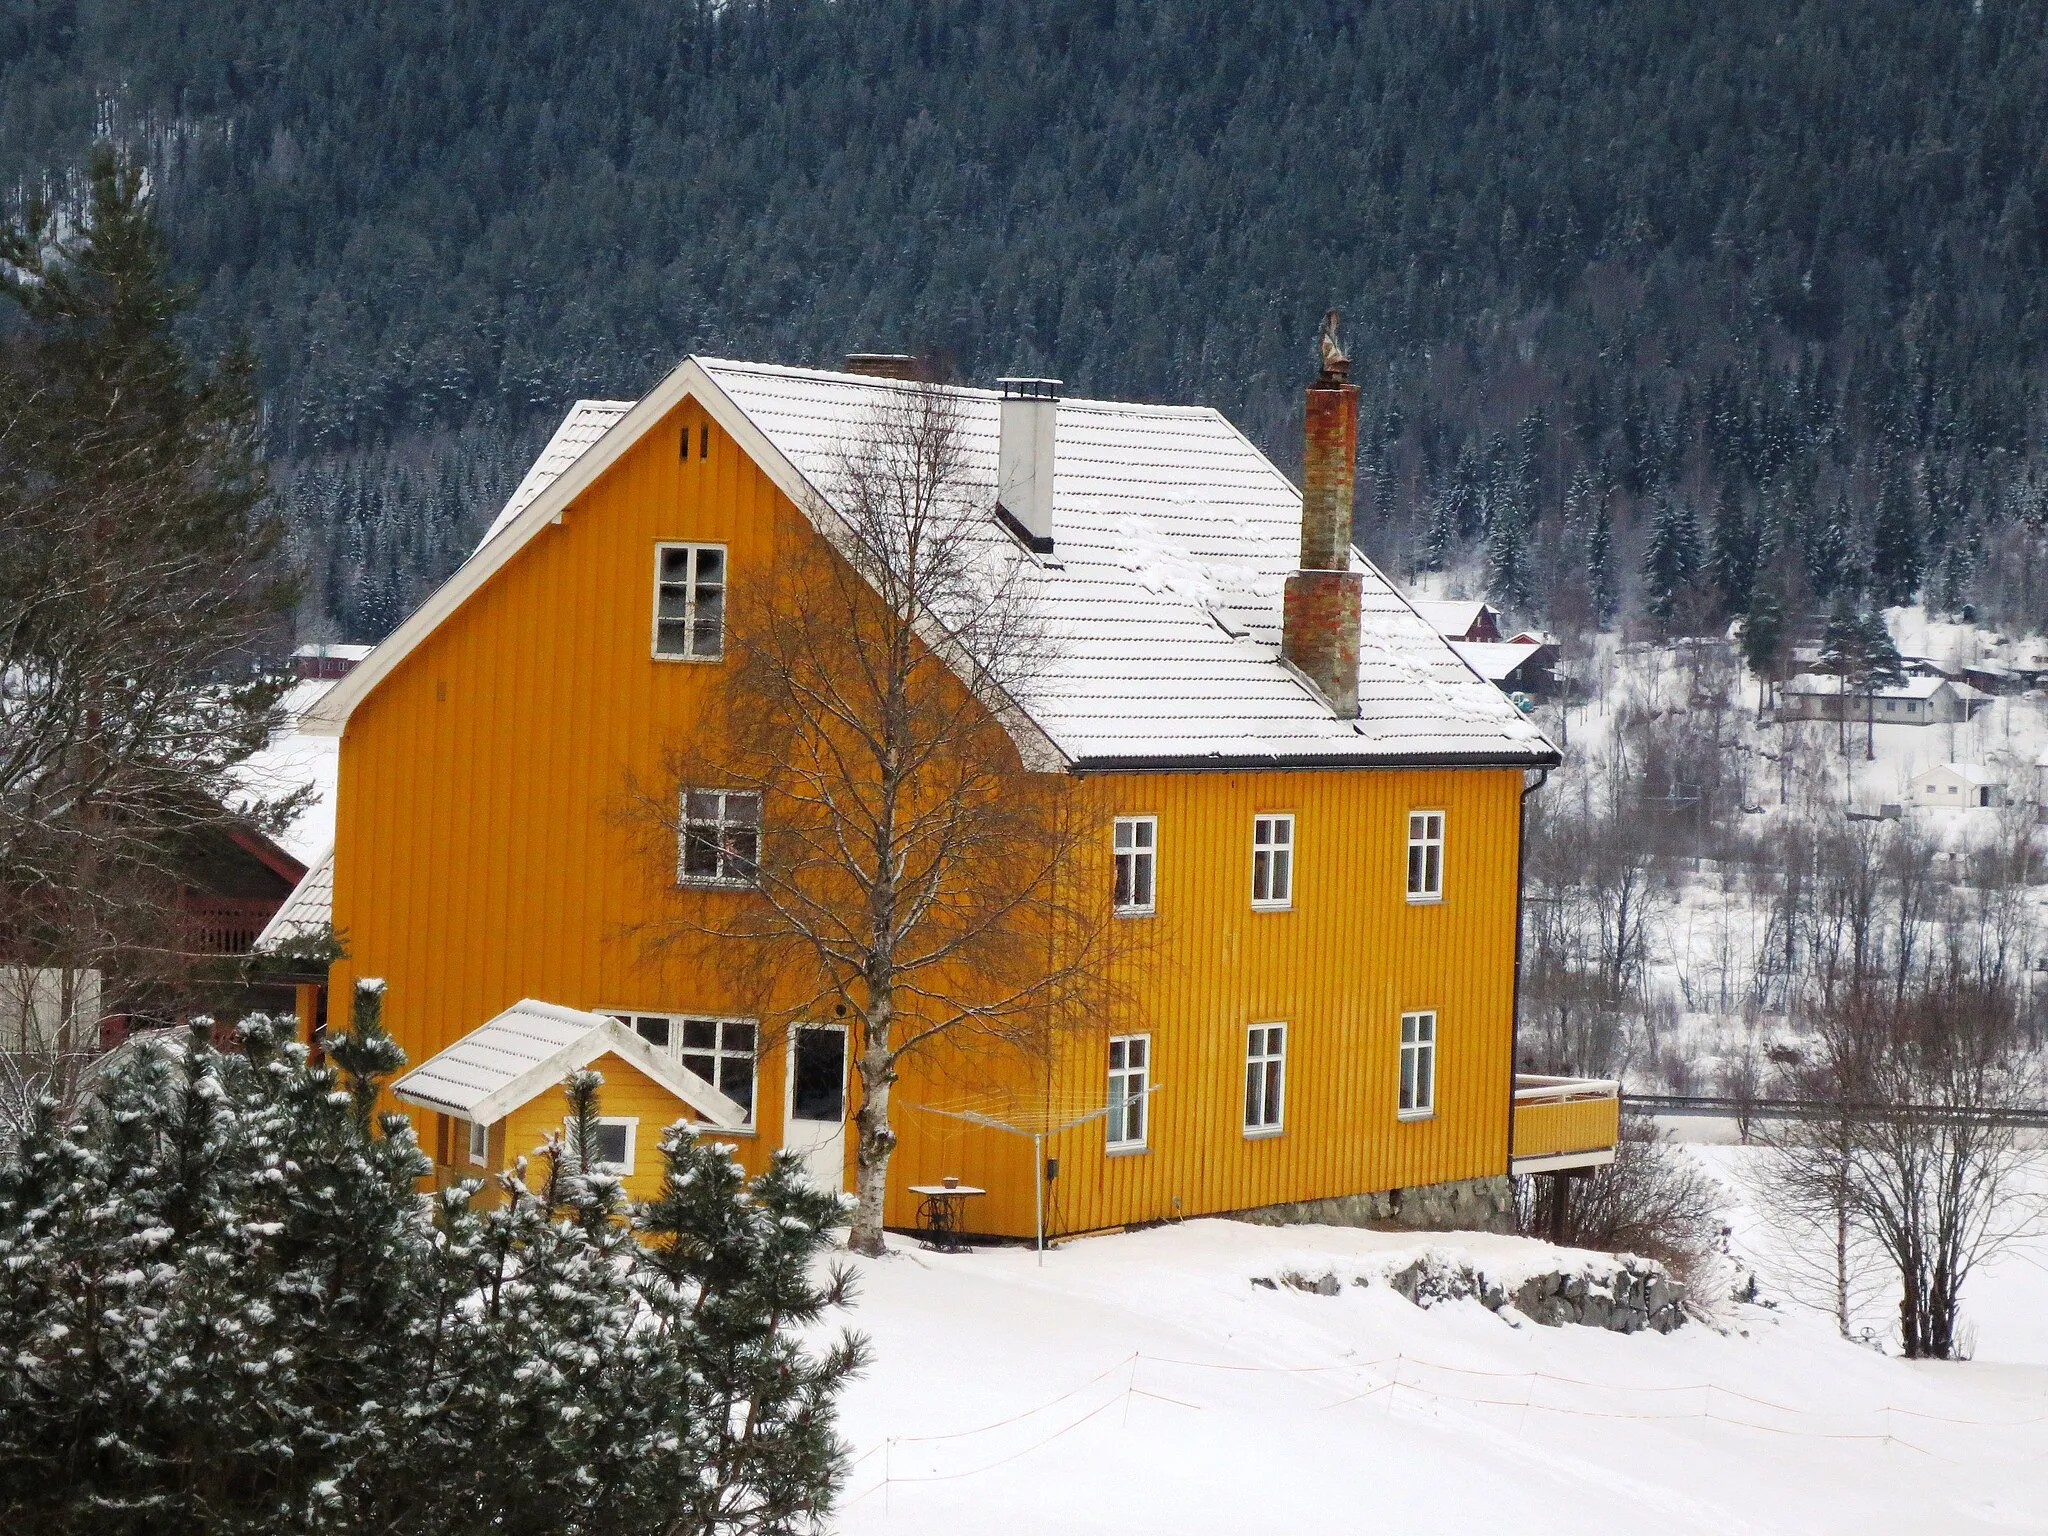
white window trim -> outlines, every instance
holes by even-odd
[[[1265,1021],[1247,1025],[1244,1066],[1247,1083],[1254,1061],[1250,1046],[1250,1032],[1255,1029],[1264,1031],[1279,1030],[1281,1045],[1276,1057],[1270,1054],[1256,1058],[1260,1064],[1277,1059],[1280,1067],[1277,1112],[1271,1124],[1243,1124],[1243,1135],[1247,1140],[1267,1139],[1281,1135],[1285,1129],[1285,1113],[1288,1071],[1288,1045],[1292,1030],[1285,1021]]]
[[[1397,1075],[1396,1079],[1397,1119],[1403,1121],[1416,1121],[1434,1118],[1436,1114],[1437,1058],[1440,1042],[1440,1022],[1437,1010],[1433,1009],[1404,1010],[1401,1018],[1402,1026],[1411,1018],[1426,1018],[1430,1020],[1428,1092],[1427,1105],[1410,1108],[1399,1108],[1400,1066],[1412,1047],[1397,1038]]]
[[[1105,1151],[1113,1156],[1148,1151],[1151,1122],[1149,1102],[1144,1102],[1141,1109],[1141,1136],[1132,1140],[1113,1140],[1105,1137]],[[1126,1104],[1133,1098],[1142,1101],[1148,1100],[1152,1077],[1151,1034],[1121,1034],[1110,1037],[1109,1045],[1139,1041],[1144,1043],[1145,1064],[1139,1071],[1144,1085],[1134,1096],[1126,1091]],[[1127,1080],[1131,1074],[1128,1068],[1120,1073],[1112,1067],[1109,1071],[1112,1078],[1121,1077]]]
[[[473,1166],[488,1167],[489,1147],[489,1125],[467,1120],[467,1151],[469,1163]]]
[[[1259,812],[1254,814],[1252,857],[1252,909],[1256,911],[1287,911],[1292,909],[1292,895],[1295,883],[1297,839],[1295,814],[1286,812]],[[1286,844],[1272,843],[1265,846],[1269,852],[1284,848],[1287,856],[1286,894],[1284,898],[1260,898],[1257,894],[1257,862],[1260,846],[1257,840],[1257,823],[1263,820],[1286,824],[1287,836]]]
[[[597,1116],[599,1126],[623,1126],[627,1132],[624,1165],[605,1163],[597,1164],[596,1171],[609,1173],[618,1177],[630,1177],[635,1171],[638,1116]],[[574,1121],[566,1116],[563,1123],[565,1143],[574,1136]]]
[[[1433,844],[1426,834],[1419,839],[1414,834],[1412,818],[1434,816],[1439,818],[1437,835],[1433,843],[1437,853],[1437,882],[1435,891],[1407,890],[1406,902],[1417,905],[1440,904],[1444,901],[1445,861],[1448,816],[1443,809],[1432,807],[1414,807],[1408,811],[1406,853],[1403,871],[1405,887],[1407,882],[1408,864],[1413,860],[1413,850],[1421,846],[1425,851],[1425,871],[1428,848]]]
[[[713,664],[723,661],[728,624],[725,615],[721,614],[719,651],[717,655],[697,654],[693,649],[683,653],[665,652],[660,649],[662,567],[663,555],[668,550],[715,551],[721,556],[720,592],[730,599],[730,560],[728,547],[722,544],[669,540],[655,544],[652,612],[650,618],[650,653],[653,660],[664,662]],[[689,564],[684,620],[686,643],[695,648],[696,559],[693,554]]]
[[[763,826],[762,795],[757,791],[695,786],[679,790],[679,826],[676,859],[676,881],[679,886],[698,889],[725,890],[746,890],[758,887],[758,878],[692,874],[685,869],[689,834],[693,823],[689,813],[689,799],[692,794],[716,794],[722,797],[720,819],[710,824],[721,828],[747,825],[725,817],[725,802],[735,796],[749,796],[756,802],[755,820],[752,824],[755,836],[755,860],[758,865]]]
[[[687,1021],[706,1021],[721,1024],[746,1024],[756,1028],[756,1041],[753,1057],[755,1070],[750,1101],[744,1105],[751,1118],[740,1127],[715,1126],[700,1119],[686,1105],[683,1117],[694,1127],[715,1129],[720,1137],[750,1137],[758,1134],[759,1116],[758,1104],[761,1064],[763,1057],[760,1020],[744,1016],[721,1015],[705,1011],[692,1012],[658,1008],[627,1008],[604,1006],[592,1011],[614,1018],[641,1039],[633,1022],[634,1018],[662,1018],[671,1025],[670,1045],[666,1049],[667,1057],[680,1063],[684,1052],[679,1039],[680,1026]],[[662,1050],[649,1042],[650,1049]],[[721,1092],[725,1091],[720,1085],[713,1084]]]
[[[1155,814],[1115,816],[1112,825],[1112,863],[1113,877],[1116,862],[1129,853],[1135,860],[1141,853],[1148,859],[1151,877],[1149,884],[1150,900],[1142,904],[1116,905],[1113,898],[1113,913],[1121,917],[1135,917],[1156,915],[1157,907],[1159,864],[1158,819]],[[1120,849],[1116,842],[1117,834],[1125,825],[1145,824],[1151,828],[1151,843],[1145,848]]]

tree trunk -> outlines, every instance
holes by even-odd
[[[864,1030],[863,1048],[857,1061],[862,1093],[856,1119],[857,1137],[855,1183],[857,1204],[847,1246],[855,1252],[878,1257],[886,1251],[883,1229],[887,1171],[896,1141],[890,1121],[890,1096],[895,1077],[893,1053],[889,1050],[887,1026],[870,1017]]]

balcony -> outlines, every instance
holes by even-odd
[[[1511,1172],[1515,1174],[1553,1173],[1600,1166],[1612,1161],[1619,1130],[1619,1082],[1611,1080],[1521,1075],[1515,1077]]]

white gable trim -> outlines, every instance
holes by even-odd
[[[560,522],[568,508],[657,424],[683,403],[694,399],[829,543],[840,548],[844,532],[819,516],[830,504],[692,355],[677,366],[508,524],[483,544],[395,630],[311,707],[298,728],[311,735],[340,736],[352,712],[406,657],[547,526]],[[1029,768],[1048,772],[1068,765],[1065,755],[1021,708],[1005,710],[1002,722]],[[919,625],[920,634],[958,671],[967,663],[947,635],[928,623]]]
[[[409,1079],[433,1065],[434,1057],[392,1085],[393,1096],[416,1106],[448,1113],[478,1124],[494,1124],[549,1090],[558,1087],[567,1076],[607,1054],[616,1054],[672,1093],[702,1119],[722,1129],[741,1130],[748,1125],[743,1107],[674,1061],[654,1051],[648,1043],[613,1019],[590,1014],[594,1024],[584,1035],[474,1101],[462,1103],[407,1086]]]

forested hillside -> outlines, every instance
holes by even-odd
[[[2048,15],[2009,0],[1634,0],[1630,3],[1032,0],[617,0],[599,7],[531,0],[0,0],[0,179],[60,187],[95,130],[149,146],[206,345],[246,331],[262,358],[277,484],[314,567],[312,624],[371,638],[448,568],[568,399],[637,392],[688,350],[828,364],[850,349],[928,349],[971,378],[1044,370],[1081,392],[1215,403],[1289,464],[1316,318],[1339,305],[1365,394],[1360,541],[1401,575],[1486,553],[1489,586],[1524,618],[1570,627],[1627,616],[1695,628],[1764,601],[1791,612],[1912,593],[2019,622],[2048,612],[2034,548],[2048,519],[2041,483],[2044,245],[2048,240]]]

